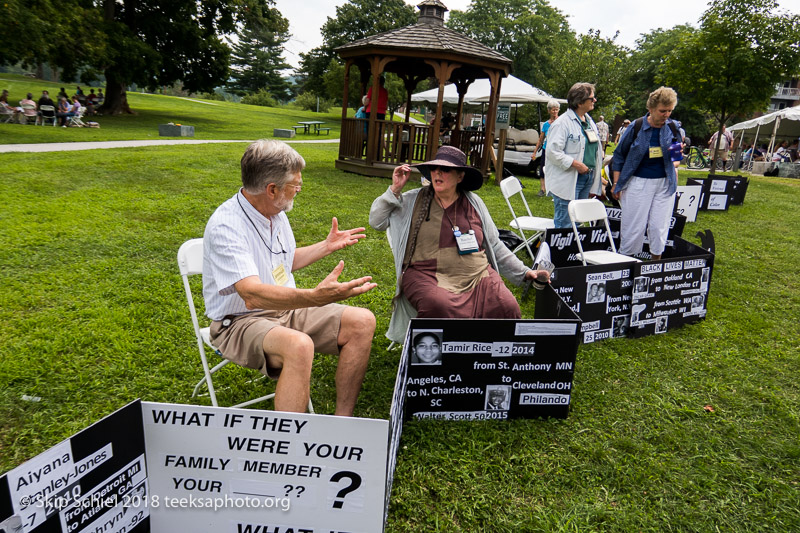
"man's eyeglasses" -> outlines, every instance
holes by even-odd
[[[299,193],[300,192],[302,188],[302,184],[298,185],[289,183],[285,185],[288,187],[293,187],[295,191],[295,192]]]
[[[596,97],[592,96],[587,98],[583,101],[597,101]]]

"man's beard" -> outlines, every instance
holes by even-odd
[[[278,204],[277,208],[284,212],[288,212],[292,210],[293,206],[294,198],[292,198],[287,200],[282,204],[284,205]]]

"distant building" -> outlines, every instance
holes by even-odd
[[[775,94],[771,97],[769,107],[767,111],[769,113],[782,109],[795,106],[800,102],[800,84],[798,78],[795,77],[776,86]]]

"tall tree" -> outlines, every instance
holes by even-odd
[[[449,28],[464,34],[499,52],[513,61],[515,74],[519,78],[547,91],[555,92],[553,81],[557,74],[556,58],[564,54],[569,43],[574,42],[574,35],[564,14],[544,0],[472,0],[467,11],[452,10],[447,24]]]
[[[264,9],[273,0],[173,0],[166,2],[159,0],[94,0],[103,11],[104,30],[109,39],[107,53],[97,61],[105,74],[107,89],[102,112],[116,114],[131,111],[127,103],[126,87],[132,83],[149,87],[156,87],[180,81],[184,89],[191,92],[209,90],[225,81],[229,72],[230,49],[222,40],[222,35],[234,31],[236,22],[245,23],[261,19]]]
[[[650,92],[662,84],[666,60],[673,55],[677,44],[697,31],[692,25],[679,25],[669,29],[658,28],[641,36],[636,42],[636,47],[631,53],[625,65],[627,76],[626,89],[624,97],[629,118],[643,116],[646,112],[646,102]],[[693,104],[692,93],[679,93],[679,103],[671,117],[680,121],[687,134],[694,139],[707,137],[710,133],[707,126],[706,113]]]
[[[587,34],[579,35],[564,53],[558,55],[554,60],[556,72],[553,76],[552,83],[553,93],[559,95],[566,95],[570,87],[577,82],[593,82],[598,100],[598,112],[591,115],[599,117],[599,108],[606,108],[617,100],[624,92],[626,77],[624,66],[627,53],[626,49],[615,43],[616,35],[610,39],[602,37],[599,30],[591,30]]]
[[[230,48],[221,40],[223,35],[233,32],[238,24],[261,19],[265,8],[274,0],[96,0],[40,0],[33,2],[7,0],[2,5],[14,19],[3,18],[5,27],[17,28],[17,20],[22,21],[13,35],[1,38],[2,49],[14,39],[18,41],[0,61],[21,60],[29,63],[44,60],[57,65],[64,70],[64,78],[70,79],[79,71],[91,75],[92,71],[104,72],[106,80],[106,99],[101,111],[110,114],[132,112],[127,104],[126,87],[133,83],[152,88],[181,82],[186,91],[209,90],[225,81],[229,71]]]
[[[340,88],[336,94],[327,95],[324,75],[332,59],[340,61],[333,49],[344,44],[372,35],[413,24],[417,21],[416,10],[401,0],[351,0],[336,8],[336,18],[329,17],[320,29],[324,44],[301,55],[301,70],[304,82],[304,90],[323,96],[334,98],[342,93]]]
[[[715,115],[720,139],[722,127],[732,114],[748,114],[765,109],[777,83],[800,70],[800,16],[779,11],[775,0],[712,0],[709,8],[701,17],[699,31],[681,40],[666,61],[663,79],[679,91],[692,94],[695,103]]]
[[[268,10],[262,23],[254,22],[244,27],[238,34],[238,42],[233,45],[231,60],[232,66],[230,88],[237,94],[255,93],[263,88],[278,100],[286,100],[290,95],[290,86],[287,80],[280,73],[292,67],[283,59],[284,45],[289,38],[289,22],[277,9],[273,8]]]
[[[0,18],[3,22],[3,31],[0,31],[0,65],[22,63],[24,67],[39,67],[45,63],[49,63],[63,71],[63,77],[68,80],[74,79],[79,67],[90,63],[93,58],[103,54],[106,46],[106,37],[100,29],[102,25],[102,14],[91,5],[79,0],[39,0],[32,2],[21,0],[6,0],[0,4]]]

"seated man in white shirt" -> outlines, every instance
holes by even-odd
[[[368,276],[341,283],[337,280],[344,267],[343,260],[313,289],[296,288],[293,272],[364,238],[364,228],[340,231],[335,217],[327,239],[298,249],[286,213],[292,209],[295,196],[300,192],[305,161],[294,149],[279,141],[259,140],[248,147],[241,161],[242,189],[218,208],[208,221],[204,235],[203,287],[207,315],[213,320],[210,330],[212,342],[226,358],[244,366],[257,369],[277,380],[275,409],[281,411],[304,412],[308,403],[311,369],[315,351],[338,355],[336,415],[352,416],[367,366],[375,327],[375,317],[369,310],[334,303],[367,292],[376,286]]]

